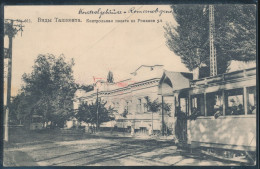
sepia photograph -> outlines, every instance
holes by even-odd
[[[3,113],[3,167],[52,166],[222,166],[258,166],[257,148],[258,106],[257,77],[257,4],[203,4],[133,5],[4,5],[4,56],[3,60],[4,66],[3,97],[4,104]]]

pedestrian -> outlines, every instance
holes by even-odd
[[[187,119],[185,118],[187,118],[185,113],[181,111],[181,109],[179,105],[178,107],[176,107],[175,117],[177,117],[175,128],[175,133],[178,140],[178,142],[182,142],[186,139],[185,138],[184,134],[186,129],[185,130],[186,121]]]
[[[93,134],[93,126],[90,126],[91,134]]]
[[[149,130],[148,128],[149,136],[151,136],[153,134],[152,131],[153,133],[151,124],[149,124]]]
[[[134,128],[135,127],[131,126],[131,136],[134,136]]]

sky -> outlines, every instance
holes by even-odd
[[[142,13],[129,13],[130,9],[138,9],[138,11],[150,10],[167,11],[171,10],[170,6],[162,5],[147,5],[143,6],[137,5],[119,6],[109,6],[5,6],[5,19],[30,19],[30,23],[25,23],[22,34],[18,33],[13,40],[13,63],[12,86],[12,96],[16,95],[22,83],[22,74],[31,72],[34,61],[39,54],[53,54],[57,56],[63,54],[67,59],[74,58],[75,63],[74,72],[75,81],[80,84],[93,84],[93,77],[106,78],[109,69],[113,72],[115,81],[119,81],[129,77],[129,74],[137,69],[140,65],[155,65],[157,64],[164,65],[164,69],[174,71],[188,71],[182,63],[179,57],[169,50],[165,43],[164,30],[163,26],[167,23],[177,25],[171,13]],[[100,8],[101,12],[106,10],[125,11],[127,13],[117,14],[106,14],[101,16],[100,20],[136,20],[136,23],[92,23],[86,22],[87,19],[94,20],[99,20],[99,14],[78,14],[80,9],[84,11],[96,11]],[[73,22],[55,22],[55,17],[66,19],[81,19],[81,23]],[[38,22],[39,18],[44,19],[52,19],[52,22]],[[145,20],[155,20],[156,22],[138,22],[138,19]],[[5,41],[5,47],[8,47],[8,39],[6,36]],[[157,23],[157,19],[162,22]]]

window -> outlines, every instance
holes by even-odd
[[[42,117],[33,117],[32,119],[32,123],[40,123],[42,119],[40,118]]]
[[[115,101],[113,102],[112,103],[113,107],[115,110],[119,110],[119,102]]]
[[[206,97],[207,105],[207,116],[212,116],[216,113],[218,112],[219,113],[223,115],[223,100],[222,93],[220,92],[214,92],[212,93],[208,93]]]
[[[142,111],[142,99],[138,99],[137,108],[137,112],[141,113]]]
[[[145,103],[143,104],[144,112],[148,112],[149,111],[148,108],[148,97],[145,97]]]
[[[182,112],[188,113],[188,109],[187,98],[180,98],[180,108]]]
[[[204,99],[204,98],[203,94],[198,94],[200,95],[193,95],[191,98],[191,107],[192,105],[191,113],[199,112],[198,113],[199,116],[204,116],[205,114]]]
[[[241,88],[239,89],[235,89],[226,91],[226,94],[227,98],[225,102],[226,102],[226,115],[240,115],[245,114],[244,110],[243,93],[243,89]]]
[[[116,107],[114,107],[118,110],[119,110],[120,106],[119,102],[116,102]]]
[[[126,103],[124,107],[124,113],[127,114],[128,114],[129,108],[129,102],[127,100]]]
[[[126,101],[126,106],[125,108],[128,112],[129,108],[129,103],[130,102]]]
[[[247,97],[248,103],[248,114],[256,114],[256,87],[250,87],[248,88],[247,89],[247,93],[248,93]]]

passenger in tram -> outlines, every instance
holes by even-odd
[[[249,106],[249,109],[248,114],[256,114],[256,107],[254,106]]]
[[[231,106],[233,107],[228,107],[226,111],[226,115],[234,115],[237,113],[235,113],[237,109],[237,106]]]
[[[195,107],[193,107],[191,113],[191,115],[189,117],[190,120],[196,120],[197,117],[201,114],[199,110]]]
[[[223,110],[222,106],[216,105],[214,105],[214,109],[215,111],[214,116],[216,120],[218,117],[223,115]]]
[[[240,115],[244,114],[244,110],[242,104],[240,104],[238,105],[237,114]]]
[[[252,114],[256,114],[256,107],[254,105],[254,108],[252,112]]]
[[[234,109],[232,106],[232,110],[231,115],[240,115],[244,114],[244,112],[242,104],[237,105],[239,106],[234,106]]]

